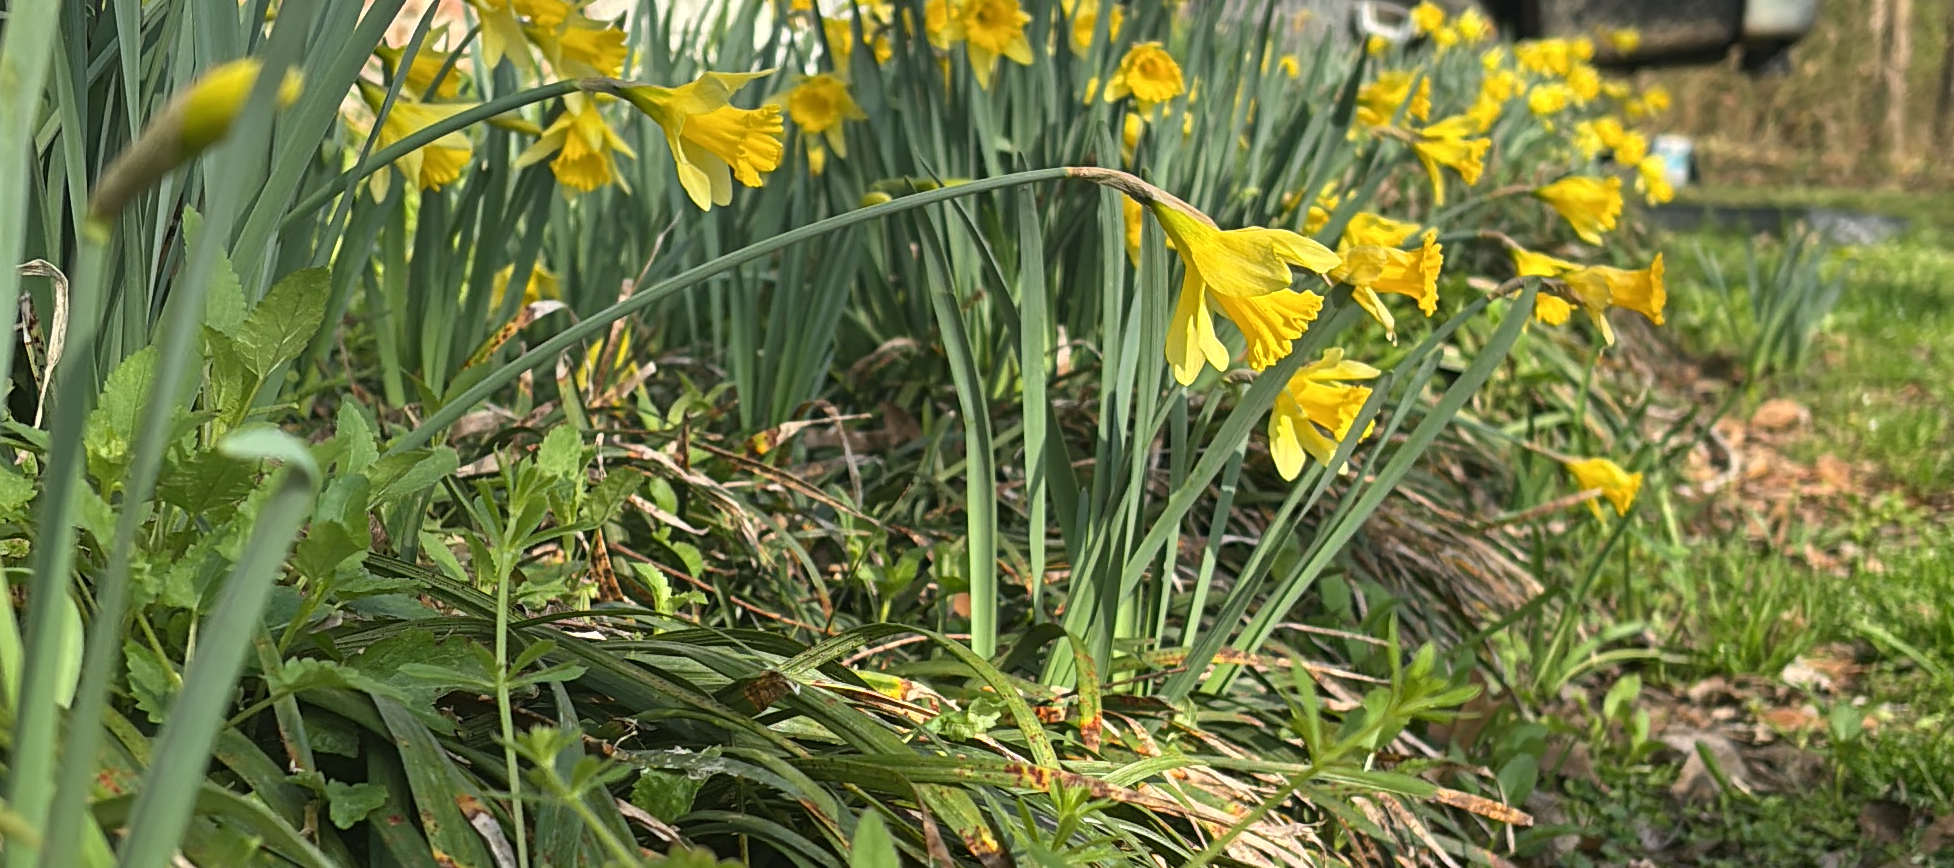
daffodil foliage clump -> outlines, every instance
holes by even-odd
[[[1506,756],[1488,779],[1419,737],[1477,693],[1474,650],[1372,601],[1381,543],[1364,532],[1400,493],[1432,505],[1428,450],[1491,435],[1556,467],[1538,502],[1503,505],[1602,534],[1632,516],[1649,450],[1607,450],[1589,422],[1618,408],[1590,374],[1664,316],[1664,264],[1622,243],[1625,200],[1670,196],[1647,134],[1667,99],[1602,77],[1592,58],[1629,37],[1502,45],[1484,19],[1420,5],[1410,42],[1340,46],[1335,23],[1218,3],[980,0],[830,3],[729,0],[682,19],[670,5],[478,0],[405,14],[405,2],[262,2],[235,9],[115,0],[83,15],[51,2],[8,10],[0,61],[18,91],[0,98],[0,237],[0,314],[8,417],[0,428],[0,556],[16,581],[0,626],[4,859],[10,864],[592,865],[679,864],[1316,864],[1339,853],[1431,849],[1509,856],[1538,757]],[[1495,419],[1481,399],[1542,384],[1579,394],[1571,411]]]

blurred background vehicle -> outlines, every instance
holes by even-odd
[[[1520,39],[1589,36],[1633,29],[1640,37],[1627,51],[1598,39],[1596,63],[1621,68],[1630,68],[1718,64],[1736,52],[1745,71],[1782,71],[1786,49],[1809,33],[1818,20],[1818,0],[1440,0],[1450,13],[1474,4],[1500,25],[1501,30]],[[1352,4],[1349,10],[1352,27],[1362,35],[1380,34],[1398,41],[1411,35],[1406,17],[1410,3],[1364,1]]]

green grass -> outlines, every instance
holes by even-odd
[[[1861,189],[1843,189],[1795,186],[1775,187],[1757,187],[1708,184],[1678,190],[1677,202],[1692,204],[1776,206],[1789,208],[1812,207],[1856,211],[1908,220],[1910,231],[1944,234],[1954,230],[1954,200],[1944,196],[1925,196],[1906,191],[1873,188]]]
[[[1711,676],[1750,686],[1755,697],[1781,688],[1784,667],[1804,654],[1850,655],[1860,669],[1838,692],[1809,694],[1821,725],[1782,736],[1823,756],[1829,772],[1809,788],[1678,808],[1667,792],[1683,760],[1673,754],[1650,761],[1605,738],[1599,742],[1597,772],[1607,790],[1576,780],[1564,787],[1573,823],[1599,842],[1594,850],[1569,855],[1567,864],[1607,865],[1641,857],[1676,865],[1809,864],[1834,851],[1875,864],[1911,855],[1922,823],[1915,823],[1898,842],[1865,841],[1856,818],[1874,800],[1898,801],[1920,816],[1942,816],[1954,808],[1954,735],[1950,735],[1946,699],[1954,689],[1954,523],[1943,514],[1954,471],[1947,407],[1954,403],[1954,253],[1939,245],[1937,232],[1916,230],[1897,242],[1844,253],[1851,269],[1845,293],[1816,340],[1816,350],[1806,367],[1750,381],[1733,412],[1744,414],[1768,398],[1789,398],[1811,408],[1812,426],[1783,448],[1788,460],[1811,462],[1826,454],[1870,469],[1857,490],[1809,507],[1780,532],[1781,544],[1701,531],[1681,547],[1660,548],[1647,578],[1624,580],[1622,598],[1668,628],[1659,638],[1683,662],[1641,670],[1641,676],[1678,692]],[[1732,352],[1733,333],[1705,295],[1701,275],[1684,268],[1671,289],[1686,344],[1698,352]],[[1741,262],[1743,239],[1682,236],[1668,240],[1671,251],[1706,249],[1725,262]],[[1807,547],[1846,555],[1843,569],[1816,570],[1799,555]],[[1765,506],[1726,497],[1719,510],[1764,521]],[[1935,214],[1940,203],[1893,201],[1891,211]],[[1873,201],[1794,194],[1760,194],[1813,201]],[[1671,841],[1658,852],[1643,845],[1644,837]],[[1754,699],[1747,713],[1785,702]]]

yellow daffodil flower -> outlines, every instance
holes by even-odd
[[[1336,208],[1342,203],[1343,197],[1336,191],[1335,182],[1329,182],[1321,188],[1306,214],[1303,229],[1304,234],[1313,235],[1321,231],[1327,224]]]
[[[1220,310],[1242,333],[1246,342],[1245,360],[1253,370],[1264,370],[1288,355],[1295,339],[1301,336],[1321,311],[1323,296],[1309,290],[1291,291],[1286,290],[1250,298],[1210,295],[1208,301]]]
[[[535,26],[546,28],[554,28],[565,21],[575,11],[572,5],[564,0],[506,0],[516,12],[530,19]]]
[[[1493,38],[1496,34],[1494,26],[1479,10],[1476,6],[1469,6],[1454,18],[1451,27],[1464,45],[1476,45]]]
[[[1586,311],[1608,345],[1614,344],[1614,333],[1606,317],[1607,308],[1619,307],[1641,313],[1657,325],[1663,324],[1666,301],[1663,258],[1658,252],[1648,269],[1628,270],[1602,266],[1588,266],[1568,272],[1560,277]]]
[[[557,24],[549,26],[537,24],[526,28],[525,33],[549,61],[557,75],[566,78],[600,77],[613,78],[621,76],[628,51],[624,44],[626,34],[622,31],[585,18],[580,13],[561,18]]]
[[[590,192],[608,184],[621,183],[612,153],[619,153],[634,159],[636,155],[603,118],[595,99],[582,94],[573,94],[565,98],[564,109],[545,130],[543,136],[517,157],[516,166],[523,169],[555,153],[550,169],[567,195]]]
[[[826,18],[823,23],[828,49],[833,53],[832,64],[835,71],[845,74],[849,68],[854,47],[858,44],[850,18]],[[893,55],[893,45],[886,34],[878,32],[878,28],[864,28],[863,39],[869,40],[872,56],[877,64],[886,63]]]
[[[1640,120],[1662,114],[1670,108],[1670,97],[1666,89],[1657,84],[1647,89],[1639,96],[1624,103],[1624,111],[1630,119]]]
[[[1544,39],[1518,43],[1513,48],[1515,60],[1521,68],[1542,76],[1565,78],[1576,63],[1591,60],[1593,56],[1593,43],[1585,39]]]
[[[1632,53],[1640,46],[1641,38],[1639,31],[1632,29],[1619,29],[1608,32],[1604,37],[1609,46],[1616,54],[1623,55]]]
[[[1513,247],[1510,251],[1518,276],[1557,277],[1568,272],[1578,269],[1580,265],[1545,254],[1533,252]]]
[[[436,87],[435,77],[447,66],[446,56],[424,44],[407,71],[402,93],[409,98],[417,100],[430,99],[449,101],[457,99],[463,78],[459,67],[448,68]],[[386,75],[391,78],[399,73],[399,66],[406,49],[381,45],[373,53],[381,59]],[[434,88],[434,94],[429,94],[430,86]]]
[[[1639,164],[1648,154],[1648,141],[1644,135],[1635,131],[1626,131],[1613,147],[1613,158],[1619,165],[1632,166]]]
[[[1001,56],[1028,67],[1034,60],[1024,30],[1031,17],[1023,11],[1017,0],[964,0],[954,11],[945,28],[946,39],[963,42],[980,88],[988,90]]]
[[[703,209],[730,204],[732,180],[754,188],[762,183],[761,174],[777,170],[784,152],[780,138],[785,130],[779,106],[765,106],[750,110],[730,106],[730,95],[753,80],[771,74],[771,70],[752,73],[706,73],[693,82],[675,89],[642,85],[623,88],[620,95],[662,127],[682,184],[693,202]]]
[[[932,46],[941,51],[948,51],[953,43],[948,27],[951,20],[952,9],[949,0],[929,0],[924,7],[924,24],[926,36]]]
[[[526,306],[540,300],[561,298],[561,288],[557,277],[539,262],[532,266],[520,304]],[[499,310],[505,298],[510,283],[513,277],[514,263],[503,267],[493,275],[491,285],[490,310]]]
[[[1536,294],[1533,315],[1534,320],[1550,326],[1559,326],[1564,324],[1571,315],[1572,307],[1566,300],[1550,294],[1541,293]]]
[[[1121,197],[1125,247],[1129,261],[1137,266],[1139,260],[1145,209],[1138,201],[1128,197]]]
[[[1582,63],[1573,66],[1566,75],[1565,81],[1576,102],[1584,105],[1600,96],[1602,85],[1599,73],[1593,66]]]
[[[1434,34],[1446,24],[1446,14],[1443,8],[1428,0],[1423,0],[1410,9],[1409,18],[1413,25],[1415,34],[1420,35]]]
[[[1534,190],[1534,195],[1548,204],[1572,226],[1580,238],[1591,244],[1601,244],[1601,233],[1613,230],[1623,206],[1620,177],[1610,177],[1606,179],[1572,176]]]
[[[1100,8],[1098,0],[1074,0],[1063,7],[1070,22],[1070,46],[1075,54],[1085,55],[1091,47],[1097,27]],[[1125,11],[1123,5],[1116,3],[1112,5],[1108,26],[1108,38],[1116,41],[1123,27]]]
[[[1132,165],[1137,152],[1137,147],[1145,130],[1145,121],[1142,115],[1136,112],[1130,112],[1124,115],[1122,123],[1122,160],[1125,165]]]
[[[1507,101],[1524,89],[1524,83],[1516,73],[1507,69],[1487,72],[1483,78],[1479,92],[1473,104],[1466,113],[1475,120],[1478,132],[1486,133],[1499,118]]]
[[[1468,186],[1476,184],[1484,168],[1484,157],[1493,142],[1486,138],[1468,138],[1478,131],[1478,122],[1469,115],[1458,115],[1422,128],[1411,143],[1414,152],[1429,174],[1432,184],[1435,207],[1445,205],[1445,187],[1441,167],[1449,168],[1456,172]]]
[[[1270,454],[1284,480],[1294,480],[1301,472],[1306,456],[1328,467],[1334,459],[1338,444],[1348,437],[1364,404],[1370,399],[1370,387],[1351,385],[1350,381],[1375,379],[1381,372],[1367,364],[1345,359],[1341,348],[1332,348],[1297,372],[1279,393],[1272,409],[1268,431]]]
[[[1329,273],[1329,278],[1353,287],[1353,299],[1386,330],[1387,339],[1395,341],[1395,319],[1379,297],[1380,292],[1404,295],[1416,299],[1421,313],[1428,317],[1435,313],[1438,298],[1437,280],[1443,265],[1442,246],[1436,240],[1437,232],[1432,230],[1425,233],[1420,249],[1409,251],[1377,245],[1354,245],[1342,251],[1343,263]]]
[[[1388,218],[1369,212],[1359,212],[1352,217],[1346,226],[1338,247],[1340,251],[1356,246],[1369,245],[1393,248],[1398,247],[1418,232],[1421,227],[1417,224]]]
[[[1476,132],[1483,134],[1491,130],[1492,126],[1497,122],[1503,111],[1505,102],[1503,99],[1493,98],[1483,91],[1464,114],[1473,120]]]
[[[394,169],[422,190],[436,190],[459,179],[463,168],[472,156],[472,143],[463,133],[457,131],[446,134],[427,145],[411,152],[394,163]],[[395,100],[381,124],[376,146],[384,148],[416,132],[474,107],[474,103],[425,103],[402,98]],[[364,102],[377,113],[383,104],[386,93],[385,88],[360,80],[358,87]],[[384,198],[388,190],[388,173],[371,175],[371,185],[376,198]]]
[[[1608,147],[1595,121],[1585,120],[1576,124],[1570,137],[1570,143],[1583,160],[1592,160]]]
[[[491,71],[505,58],[522,71],[532,73],[537,72],[537,63],[528,48],[517,8],[510,0],[467,0],[476,12],[485,59]]]
[[[816,175],[822,174],[828,150],[832,150],[836,157],[846,159],[846,146],[843,128],[844,122],[866,120],[867,116],[853,100],[844,81],[836,75],[824,73],[813,76],[799,76],[793,88],[775,99],[775,105],[784,103],[787,115],[793,122],[807,148],[809,171]]]
[[[1319,243],[1291,231],[1257,227],[1222,231],[1201,216],[1164,203],[1153,203],[1151,209],[1185,264],[1183,285],[1170,328],[1166,354],[1178,381],[1186,386],[1195,380],[1205,362],[1225,371],[1229,357],[1215,333],[1209,306],[1210,298],[1241,327],[1249,338],[1252,361],[1260,341],[1265,349],[1281,344],[1280,353],[1287,353],[1287,342],[1300,335],[1322,302],[1311,293],[1289,292],[1292,281],[1291,265],[1321,274],[1338,266],[1340,257]]]
[[[1529,110],[1538,117],[1550,117],[1567,109],[1575,100],[1575,94],[1571,87],[1562,82],[1550,82],[1534,86],[1528,93],[1527,98]]]
[[[1278,65],[1281,72],[1291,79],[1297,79],[1300,75],[1300,67],[1298,58],[1294,55],[1286,54],[1279,58]]]
[[[1631,474],[1610,460],[1603,458],[1593,458],[1566,462],[1565,467],[1584,490],[1600,490],[1603,496],[1614,508],[1618,515],[1625,516],[1635,500],[1643,480],[1643,474],[1639,472]],[[1589,501],[1589,507],[1599,519],[1602,515],[1599,505],[1596,501]]]
[[[1390,123],[1402,106],[1409,102],[1405,110],[1408,118],[1420,121],[1427,120],[1431,109],[1430,80],[1417,71],[1400,71],[1383,72],[1376,80],[1360,88],[1357,99],[1356,117],[1359,123],[1368,126],[1381,126]],[[1412,87],[1415,78],[1417,82],[1415,94]]]
[[[1123,57],[1116,71],[1106,84],[1104,97],[1107,102],[1114,102],[1129,95],[1133,97],[1141,114],[1150,114],[1155,107],[1185,92],[1185,86],[1180,67],[1157,41],[1134,45]]]
[[[1636,164],[1637,174],[1636,188],[1644,194],[1646,202],[1651,205],[1661,204],[1673,200],[1675,193],[1668,179],[1667,167],[1662,158],[1651,155],[1643,158]]]
[[[1381,56],[1387,52],[1393,44],[1390,39],[1380,34],[1372,34],[1366,41],[1365,48],[1367,55],[1374,57]]]

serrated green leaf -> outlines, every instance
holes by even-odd
[[[83,437],[89,471],[103,493],[114,491],[132,458],[131,447],[140,412],[153,381],[158,351],[152,346],[142,349],[124,359],[108,377],[96,406],[87,419]]]
[[[32,500],[36,492],[35,481],[10,469],[0,469],[0,521],[14,521],[26,518],[26,507]]]
[[[403,700],[404,694],[391,684],[383,682],[354,667],[319,658],[296,658],[285,661],[276,673],[268,678],[270,685],[280,692],[294,694],[308,690],[329,689],[349,689]]]
[[[214,523],[226,522],[236,514],[238,505],[252,492],[258,476],[257,462],[241,461],[213,450],[195,452],[190,458],[178,464],[159,482],[156,495],[158,500],[184,510],[188,515]]]
[[[338,453],[333,465],[338,473],[360,474],[376,461],[379,455],[375,435],[356,403],[349,401],[340,405],[336,418],[334,440]]]
[[[211,282],[207,289],[204,325],[220,334],[227,335],[234,334],[246,318],[248,305],[234,267],[221,249],[225,246],[220,243],[211,273]],[[185,249],[198,249],[204,230],[204,220],[196,209],[185,206],[181,218]]]
[[[294,550],[293,565],[303,577],[317,581],[328,582],[334,579],[344,564],[356,564],[367,552],[366,543],[338,521],[320,521],[312,524]],[[365,536],[365,528],[361,528],[361,536]]]
[[[147,646],[128,640],[124,645],[124,656],[128,687],[139,708],[144,711],[152,723],[163,723],[170,700],[177,691],[180,681],[172,666]]]
[[[404,497],[427,489],[459,468],[459,455],[451,448],[442,446],[427,450],[418,450],[383,457],[370,466],[368,473],[373,485],[370,502],[379,503]]]
[[[241,422],[250,409],[250,403],[261,382],[261,378],[253,371],[237,339],[214,331],[206,331],[207,378],[204,390],[204,405],[206,409],[216,412],[223,421],[221,428],[233,427]]]
[[[624,468],[614,468],[596,485],[592,487],[584,503],[582,521],[599,526],[614,519],[647,479],[643,473]]]
[[[667,823],[673,822],[691,810],[697,794],[711,778],[711,774],[678,773],[646,768],[632,787],[630,798],[632,804]],[[717,756],[721,749],[715,746],[700,752],[701,757]]]
[[[978,697],[970,702],[965,708],[938,715],[925,724],[927,728],[951,740],[968,740],[986,734],[999,723],[1006,709],[1003,704],[987,697]]]
[[[562,425],[554,428],[546,435],[536,454],[537,468],[550,478],[565,481],[581,481],[583,474],[583,444],[579,433],[570,426]]]
[[[261,380],[279,366],[297,357],[315,335],[323,321],[330,294],[329,272],[323,268],[307,268],[287,275],[271,288],[252,309],[236,332],[237,346],[246,365]]]
[[[374,643],[348,662],[357,669],[397,690],[405,697],[401,703],[424,722],[443,731],[452,730],[452,723],[435,710],[434,701],[455,689],[454,680],[492,683],[490,672],[482,668],[469,648],[470,643],[462,639],[437,640],[428,630],[409,630]],[[410,674],[411,667],[441,667],[459,674],[447,682],[423,679]]]

